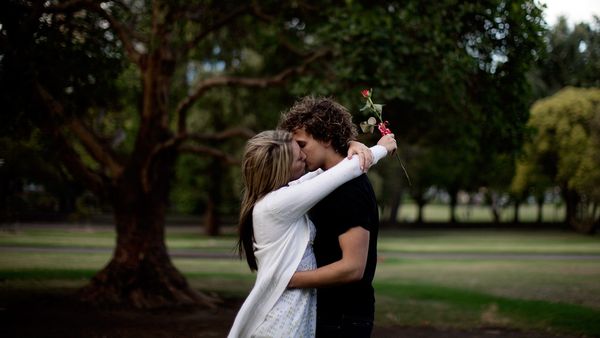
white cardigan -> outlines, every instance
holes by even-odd
[[[344,183],[361,175],[358,157],[354,156],[351,160],[345,159],[327,171],[318,170],[307,174],[283,187],[268,194],[256,203],[253,211],[254,251],[258,267],[255,285],[239,311],[237,315],[228,337],[250,337],[264,320],[267,315],[284,291],[301,260],[309,240],[309,220],[307,213],[314,205]],[[388,153],[385,147],[377,145],[371,148],[375,164]]]

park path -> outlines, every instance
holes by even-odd
[[[588,260],[592,261],[596,260],[600,260],[600,254],[566,254],[526,253],[481,253],[471,252],[467,253],[445,252],[437,252],[433,253],[429,252],[413,252],[409,253],[395,252],[379,252],[380,259],[394,258],[401,259],[430,259],[453,260],[493,260],[497,259],[504,260]],[[24,246],[0,246],[0,252],[18,252],[41,253],[110,253],[114,250],[111,248],[85,247],[46,247]],[[172,258],[203,258],[226,259],[239,259],[235,253],[204,251],[200,249],[174,249],[169,251]]]

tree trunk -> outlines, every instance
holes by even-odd
[[[520,201],[517,199],[516,198],[514,202],[514,206],[513,223],[515,224],[519,224],[519,213]]]
[[[576,217],[571,223],[575,230],[581,233],[592,235],[596,232],[596,224],[597,222],[594,217],[595,210],[593,204],[589,199],[580,197],[577,206],[577,212]],[[592,212],[589,210],[592,209]]]
[[[415,202],[417,202],[418,210],[416,222],[418,224],[423,224],[424,222],[423,216],[424,212],[424,207],[426,204],[426,203],[425,199],[419,199]]]
[[[491,192],[490,195],[490,204],[493,220],[494,223],[496,224],[500,223],[500,214],[498,202],[498,194],[495,192]]]
[[[222,180],[224,168],[222,166],[220,160],[214,159],[210,165],[210,178],[208,185],[208,199],[205,217],[205,230],[208,236],[218,236],[220,232],[220,215],[218,207],[222,201],[221,190]]]
[[[185,278],[172,264],[165,243],[165,217],[170,187],[177,156],[177,149],[171,148],[155,154],[156,146],[172,138],[167,119],[170,80],[172,72],[170,51],[160,46],[144,61],[143,74],[143,99],[140,126],[131,160],[120,176],[111,184],[110,195],[114,210],[117,236],[117,241],[111,262],[93,277],[89,285],[83,288],[80,294],[83,300],[96,304],[117,304],[142,308],[151,308],[187,304],[198,304],[214,306],[214,300],[193,290],[188,284]]]
[[[458,200],[458,189],[452,189],[448,191],[448,192],[450,196],[450,222],[451,224],[455,224],[457,223],[456,214],[456,208]]]
[[[390,224],[394,225],[398,225],[399,221],[398,220],[398,214],[400,210],[402,202],[402,193],[403,193],[402,189],[396,189],[392,192],[392,196],[390,206],[390,214],[389,218]]]
[[[597,233],[600,228],[600,216],[596,216],[598,209],[598,203],[594,203],[593,214],[594,220],[593,233]]]
[[[571,227],[577,231],[577,208],[580,201],[580,196],[573,190],[567,189],[563,189],[563,197],[565,201],[566,209],[566,213],[565,222]]]
[[[119,181],[112,197],[117,235],[117,241],[113,256],[109,263],[93,277],[89,285],[82,289],[80,295],[84,301],[102,305],[124,305],[139,308],[154,308],[173,305],[194,304],[213,305],[213,301],[206,296],[196,292],[189,286],[184,276],[174,267],[167,252],[164,229],[167,200],[168,179],[163,179],[149,192],[143,192],[139,175],[126,175]],[[168,174],[173,167],[163,163],[157,173]]]
[[[536,198],[537,210],[537,223],[540,224],[543,222],[543,209],[544,201],[544,197],[543,195]]]

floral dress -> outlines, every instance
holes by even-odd
[[[258,328],[253,337],[314,337],[316,324],[316,289],[311,288],[307,289],[286,289],[267,316],[264,321]],[[312,245],[316,233],[314,225],[310,221],[310,240],[307,246],[301,261],[296,271],[303,271],[316,269],[317,267]]]

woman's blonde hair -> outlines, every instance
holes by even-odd
[[[247,142],[242,164],[242,174],[244,189],[239,220],[239,240],[237,245],[240,259],[244,253],[250,269],[254,271],[258,269],[253,249],[253,231],[252,212],[256,203],[267,194],[287,184],[291,177],[291,168],[293,161],[292,134],[282,130],[272,130],[259,133]]]

